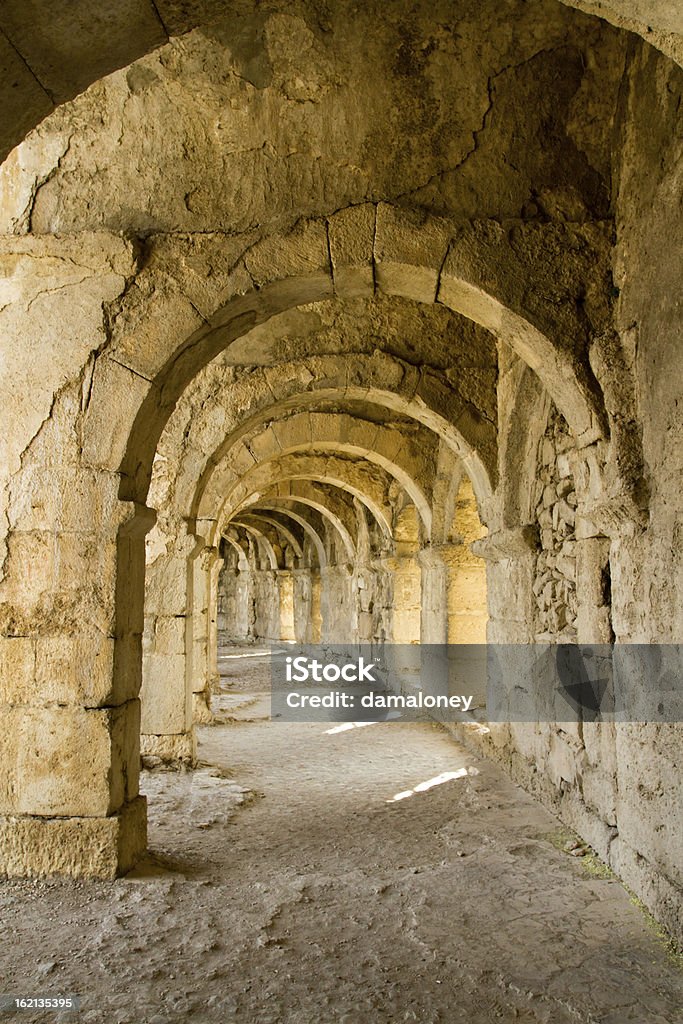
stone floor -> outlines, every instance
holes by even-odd
[[[574,858],[565,849],[572,836],[489,764],[473,757],[435,726],[391,723],[340,729],[332,724],[286,724],[268,721],[267,664],[260,656],[221,658],[224,692],[217,701],[218,724],[202,730],[200,748],[204,766],[195,773],[146,772],[143,785],[150,802],[150,839],[153,856],[133,874],[114,883],[7,882],[0,884],[0,915],[4,940],[0,954],[0,992],[82,996],[78,1021],[141,1024],[187,1021],[202,1024],[347,1024],[541,1022],[547,1024],[678,1024],[683,1021],[683,976],[646,919],[616,880],[602,876],[592,857]],[[21,1012],[21,1021],[69,1019]]]

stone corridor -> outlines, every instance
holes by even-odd
[[[239,1020],[239,1024],[416,1021],[678,1022],[679,975],[648,925],[683,945],[683,313],[683,6],[668,0],[1,0],[0,24],[0,902],[5,946],[0,1001],[22,984],[84,993],[91,1021]],[[274,643],[334,655],[342,645],[365,645],[379,659],[397,649],[394,699],[424,693],[439,673],[472,710],[449,726],[267,721],[261,649]]]
[[[683,1019],[683,974],[644,914],[594,858],[570,855],[571,833],[488,762],[468,752],[437,726],[388,723],[349,729],[323,723],[302,725],[269,721],[269,662],[252,647],[244,658],[221,658],[222,680],[216,699],[217,724],[200,729],[201,767],[193,773],[150,771],[141,784],[150,801],[150,858],[130,875],[111,883],[15,881],[2,888],[0,912],[11,940],[0,951],[0,972],[6,989],[28,991],[38,987],[83,995],[82,1024],[220,1024],[234,1020],[263,1024],[327,1022],[461,1024],[679,1024]],[[446,773],[455,777],[397,801],[396,796]]]

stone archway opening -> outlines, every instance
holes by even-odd
[[[239,270],[210,282],[221,302],[188,337],[178,325],[184,318],[160,316],[169,295],[153,291],[144,322],[135,311],[128,338],[119,332],[111,348],[90,365],[86,408],[80,411],[81,452],[92,458],[104,416],[116,445],[97,456],[112,467],[102,478],[107,494],[118,491],[118,513],[126,521],[97,546],[101,557],[116,549],[107,584],[114,614],[113,691],[122,694],[116,771],[103,782],[100,806],[131,839],[113,841],[105,871],[124,870],[144,845],[144,804],[137,800],[138,684],[142,681],[143,755],[186,764],[196,757],[194,726],[210,717],[208,698],[217,673],[218,589],[223,528],[234,514],[247,513],[263,498],[293,500],[298,512],[300,487],[310,507],[330,511],[338,521],[334,544],[379,557],[383,596],[356,598],[355,591],[373,592],[367,581],[343,566],[326,602],[322,578],[340,569],[338,559],[320,570],[321,634],[338,609],[352,607],[353,635],[441,643],[458,636],[456,618],[443,613],[450,601],[465,599],[453,584],[454,574],[474,572],[474,558],[487,560],[488,637],[513,637],[517,621],[508,615],[505,559],[512,558],[521,580],[534,542],[533,523],[509,528],[501,500],[499,422],[508,377],[501,378],[500,355],[527,365],[562,413],[588,471],[586,498],[595,510],[618,491],[626,520],[635,507],[626,479],[602,474],[612,441],[601,392],[585,353],[589,334],[585,308],[575,308],[576,281],[597,271],[605,257],[605,233],[601,228],[534,225],[508,237],[493,224],[464,227],[418,213],[372,204],[337,212],[327,221],[302,222],[291,234],[266,240],[247,250]],[[452,530],[453,514],[443,510],[459,499],[453,477],[469,478],[486,537],[467,541],[471,553],[438,552]],[[262,572],[279,572],[282,543],[252,520],[237,526]],[[543,287],[520,294],[519,280],[553,278],[553,309],[543,306]],[[292,310],[317,319],[314,329],[277,330]],[[364,421],[373,441],[343,434],[348,417]],[[427,479],[411,459],[411,444],[427,455]],[[592,300],[589,313],[601,327],[606,305]],[[159,328],[151,351],[139,342],[156,322]],[[435,329],[415,333],[414,311],[427,323]],[[145,673],[140,681],[139,642],[145,636]],[[179,281],[188,272],[182,259],[171,270]],[[132,364],[145,365],[130,388]],[[334,309],[350,314],[343,331]],[[303,439],[278,434],[304,427]],[[107,736],[112,722],[105,715],[100,725]],[[392,450],[385,445],[393,429],[397,443]],[[297,627],[293,609],[286,630]],[[109,777],[117,782],[109,802]],[[303,334],[303,351],[293,351]]]

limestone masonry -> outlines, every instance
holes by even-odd
[[[3,423],[0,462],[0,873],[19,878],[49,875],[110,879],[129,870],[146,851],[146,802],[139,792],[140,764],[192,767],[197,760],[197,726],[212,721],[219,643],[681,643],[683,639],[683,340],[681,336],[683,16],[679,5],[631,0],[429,0],[384,2],[133,0],[104,27],[98,10],[53,27],[55,53],[22,23],[22,4],[11,0],[0,12],[5,161],[0,167],[0,397]],[[457,725],[459,739],[494,760],[581,836],[673,935],[683,940],[681,723]]]

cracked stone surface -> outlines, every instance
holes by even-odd
[[[0,172],[0,223],[7,232],[66,232],[99,226],[148,236],[151,232],[223,229],[233,233],[284,229],[300,217],[329,213],[332,196],[336,208],[378,197],[419,203],[440,214],[461,217],[515,217],[534,208],[536,216],[577,220],[607,214],[610,136],[624,51],[623,33],[548,0],[509,3],[502,23],[499,3],[463,3],[454,14],[453,4],[442,0],[410,10],[371,3],[349,12],[343,3],[320,10],[306,3],[289,4],[286,10],[241,4],[239,27],[218,20],[168,43],[129,67],[98,81],[87,92],[58,108],[11,154]],[[162,167],[165,188],[158,187]]]
[[[104,6],[96,0],[75,0],[64,8],[51,12],[50,24],[40,22],[41,7],[33,0],[5,0],[0,17],[0,93],[5,114],[0,132],[0,150],[3,156],[57,104],[76,95],[100,78],[165,44],[171,37],[187,33],[201,25],[219,25],[225,21],[226,7],[218,0],[121,0],[115,6]],[[679,62],[683,62],[683,16],[676,0],[562,0],[566,5],[605,19],[615,26],[637,34]],[[257,43],[263,20],[257,20],[245,31],[238,32],[231,24],[230,41],[240,62],[233,73],[243,82],[262,88],[268,81],[270,69]],[[334,20],[328,3],[288,3],[288,12],[302,15],[310,30],[330,31]],[[310,87],[290,73],[288,83],[291,96],[302,103],[310,94]],[[153,80],[147,70],[134,70],[129,83],[134,90],[143,91]],[[230,15],[252,14],[251,3],[230,5]]]
[[[217,702],[221,723],[201,731],[202,767],[195,772],[149,772],[143,784],[151,807],[150,859],[127,877],[112,883],[5,882],[0,887],[3,922],[13,936],[0,953],[4,989],[9,990],[81,993],[83,1024],[164,1024],[176,1021],[310,1024],[314,1021],[490,1024],[495,1020],[538,1024],[680,1024],[683,978],[617,880],[601,876],[593,857],[571,857],[572,835],[491,765],[469,753],[436,727],[390,723],[335,731],[334,723],[301,725],[268,721],[268,667],[256,649],[243,658],[223,659],[222,687]],[[413,788],[446,772],[457,777],[419,793]]]

